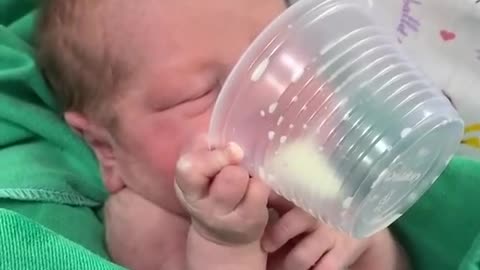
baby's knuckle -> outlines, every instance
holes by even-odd
[[[284,220],[283,222],[279,222],[276,227],[276,235],[280,238],[283,236],[290,236],[291,232],[295,225],[294,221],[292,220]]]
[[[192,154],[190,153],[186,153],[179,157],[178,161],[177,159],[176,167],[177,171],[185,171],[192,168]]]
[[[227,155],[222,151],[215,151],[213,152],[212,153],[211,162],[215,164],[215,165],[221,167],[219,166],[224,166],[230,163],[229,162]]]
[[[296,266],[296,269],[310,269],[311,267],[315,262],[315,260],[312,261],[312,257],[309,253],[302,249],[301,249],[299,250],[292,251],[291,262],[290,266],[291,265]]]

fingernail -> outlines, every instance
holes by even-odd
[[[241,147],[237,144],[233,142],[229,142],[231,143],[228,143],[228,148],[232,156],[235,160],[242,160],[244,156],[244,152]]]
[[[262,247],[264,251],[268,253],[272,253],[274,250],[275,252],[275,250],[274,246],[272,242],[266,239],[263,241],[262,242]]]

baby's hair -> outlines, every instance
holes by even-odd
[[[118,62],[119,58],[110,46],[112,37],[107,29],[107,15],[102,12],[108,9],[108,0],[43,0],[37,23],[36,36],[36,49],[38,63],[52,87],[53,92],[64,112],[65,111],[74,111],[95,117],[100,121],[109,121],[112,113],[111,102],[107,103],[106,100],[113,97],[113,91],[118,89],[119,79],[124,79],[126,75],[126,67]]]

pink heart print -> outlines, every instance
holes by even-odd
[[[453,32],[446,30],[441,30],[440,33],[441,38],[445,41],[450,41],[455,39],[456,38],[456,34]]]

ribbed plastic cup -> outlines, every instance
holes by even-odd
[[[318,218],[355,237],[366,237],[388,226],[398,218],[425,193],[445,168],[459,145],[463,132],[463,123],[449,101],[413,63],[407,59],[388,31],[375,23],[367,7],[353,1],[302,0],[292,6],[267,27],[247,50],[228,78],[215,106],[210,131],[212,143],[221,144],[231,141],[237,142],[246,152],[245,166],[253,173],[259,176],[278,193]]]

